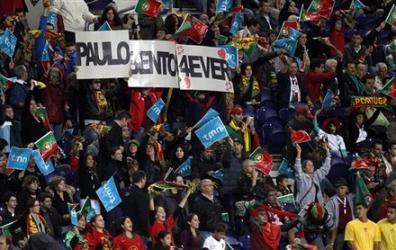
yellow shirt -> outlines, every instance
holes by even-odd
[[[381,242],[381,236],[379,226],[373,222],[369,220],[367,222],[363,222],[358,219],[356,219],[349,222],[346,227],[345,234],[345,241],[352,241],[358,250],[373,250],[374,246],[374,242]]]
[[[394,224],[390,223],[386,218],[381,220],[376,224],[379,226],[381,234],[381,241],[380,246],[381,244],[381,250],[396,250],[396,223]]]

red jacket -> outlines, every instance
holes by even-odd
[[[332,72],[318,73],[312,70],[310,70],[305,76],[304,80],[305,86],[309,96],[311,99],[312,103],[316,103],[319,99],[319,97],[323,97],[323,90],[322,92],[321,86],[324,82],[330,80],[336,76],[336,72]]]
[[[343,28],[340,32],[335,29],[334,28],[330,34],[330,42],[343,54],[344,54],[345,40],[344,35],[345,31]],[[330,51],[330,56],[333,57],[337,55],[336,50],[332,49]]]
[[[281,236],[281,230],[280,226],[275,224],[267,223],[263,225],[256,225],[255,223],[251,223],[250,227],[251,231],[250,233],[251,245],[251,249],[254,250],[260,250],[264,249],[269,250],[277,250],[278,248]]]
[[[47,83],[47,87],[42,90],[41,95],[42,101],[47,110],[50,123],[63,123],[64,119],[65,96],[64,90],[62,85],[56,86]]]
[[[137,89],[131,89],[131,97],[130,104],[129,113],[131,117],[130,123],[130,127],[134,132],[138,132],[144,124],[150,124],[150,121],[146,114],[148,109],[146,106],[146,100],[148,97],[149,107],[150,107],[161,97],[163,90],[161,89],[154,89],[154,88],[150,90],[149,96],[143,97],[141,90]]]

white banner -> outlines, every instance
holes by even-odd
[[[128,87],[148,87],[171,88],[179,88],[183,90],[194,90],[228,92],[233,92],[233,85],[228,74],[227,54],[224,48],[209,47],[203,46],[179,45],[169,41],[128,40],[128,31],[76,32],[76,46],[78,54],[77,67],[78,65],[77,78],[81,79],[129,78],[128,83]]]
[[[163,41],[145,41],[142,40],[138,41],[129,41],[129,45],[131,49],[130,62],[130,77],[128,83],[128,87],[149,87],[172,88],[178,88],[175,52],[175,45],[173,42]]]
[[[76,46],[78,57],[78,64],[77,79],[94,79],[117,78],[127,78],[130,76],[129,63],[129,43],[128,45],[129,35],[127,30],[123,30],[119,31],[107,31],[85,32],[76,32]]]
[[[228,74],[228,67],[226,59],[226,51],[222,48],[185,45],[176,44],[176,51],[178,64],[179,88],[183,90],[197,90],[210,91],[229,92],[233,92],[233,85]]]

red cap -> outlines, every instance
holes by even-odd
[[[231,115],[236,114],[240,114],[239,115],[243,113],[243,111],[242,107],[239,106],[235,106],[231,109],[230,114]]]

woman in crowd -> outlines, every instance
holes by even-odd
[[[181,234],[181,240],[180,244],[183,249],[195,250],[199,250],[202,249],[203,243],[203,239],[200,233],[199,228],[199,219],[197,214],[192,213],[187,216],[187,227]]]
[[[96,171],[97,163],[95,157],[91,154],[86,154],[84,158],[83,159],[82,166],[80,169],[80,197],[82,198],[89,197],[92,199],[96,199],[96,191],[100,186],[100,182]]]
[[[84,250],[88,250],[89,246],[88,242],[85,237],[86,237],[86,220],[84,216],[80,213],[78,213],[77,216],[78,221],[77,225],[74,225],[72,229],[66,234],[65,239],[64,241],[67,249],[70,250],[79,250],[83,249]]]
[[[118,220],[117,226],[117,230],[118,234],[115,238],[114,236],[112,243],[114,250],[128,250],[132,249],[141,250],[145,250],[146,248],[144,243],[141,237],[137,234],[133,233],[133,224],[130,218],[128,217],[123,217]]]
[[[70,217],[68,205],[68,203],[72,204],[73,202],[73,198],[68,191],[66,185],[65,178],[61,176],[54,176],[52,180],[50,185],[52,190],[54,194],[52,202],[53,203],[53,207],[55,207],[61,216],[65,219],[69,219]]]
[[[111,29],[113,30],[117,30],[122,28],[122,21],[114,4],[110,4],[108,5],[107,5],[103,12],[101,17],[100,18],[99,22],[95,24],[95,30],[97,30],[106,22],[109,24]]]
[[[170,250],[174,249],[172,242],[172,234],[169,232],[165,230],[161,231],[160,231],[156,239],[157,239],[157,243],[155,245],[154,250]]]
[[[112,249],[111,240],[111,236],[108,231],[105,230],[105,222],[103,216],[99,214],[98,214],[91,218],[92,231],[88,233],[86,238],[88,242],[89,246],[89,250],[103,249],[104,250],[108,249]]]
[[[30,143],[33,143],[39,139],[46,134],[48,130],[43,122],[42,118],[39,117],[36,112],[37,110],[37,104],[35,99],[29,94],[26,100],[22,118],[22,142],[26,145]]]

